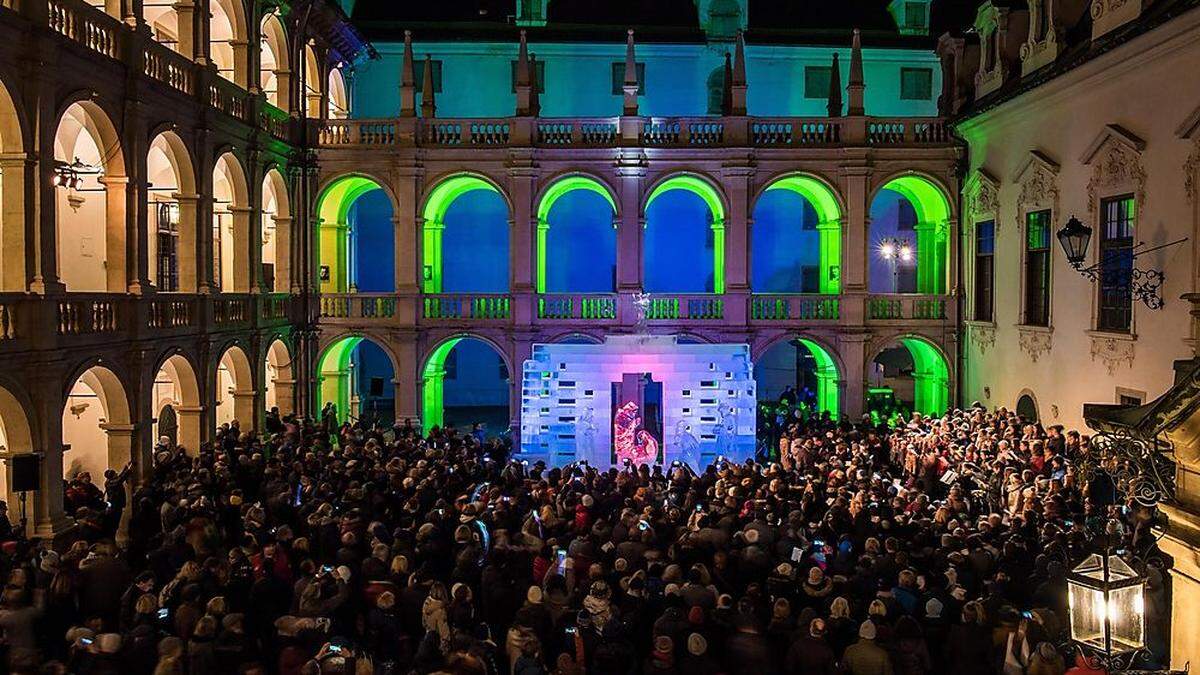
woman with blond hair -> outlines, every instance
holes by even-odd
[[[184,642],[178,637],[171,636],[163,639],[159,642],[158,649],[159,658],[152,675],[184,675],[185,671],[184,656]]]

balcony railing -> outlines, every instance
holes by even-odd
[[[750,297],[749,320],[762,322],[805,321],[832,321],[840,318],[840,298],[836,296],[814,295],[757,295]]]
[[[394,317],[396,310],[396,297],[392,295],[378,294],[326,294],[321,297],[320,308],[320,314],[321,318],[366,319],[381,319]]]
[[[901,320],[934,321],[947,319],[947,300],[945,296],[914,295],[877,295],[868,297],[867,304],[867,318],[871,320]]]
[[[121,22],[81,0],[48,0],[48,27],[75,42],[91,50],[113,59],[120,58],[119,38],[122,28]]]
[[[723,297],[715,295],[682,295],[652,294],[646,310],[646,320],[721,321],[724,317],[725,301]]]
[[[194,65],[189,59],[165,46],[153,41],[147,41],[144,46],[144,71],[146,75],[184,94],[192,95],[194,91],[192,72]]]
[[[422,318],[432,320],[477,320],[481,321],[504,320],[511,318],[511,301],[509,295],[489,294],[448,294],[444,295],[427,295],[423,297]]]
[[[115,332],[119,327],[117,305],[125,298],[118,294],[106,294],[98,296],[69,298],[60,300],[57,306],[57,334],[62,335],[78,335]]]
[[[590,320],[612,320],[617,318],[617,296],[613,294],[590,294],[586,295],[543,295],[538,298],[538,319],[545,319],[569,320],[573,319]]]

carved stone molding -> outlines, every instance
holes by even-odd
[[[1052,343],[1052,333],[1050,329],[1040,327],[1018,326],[1018,336],[1020,349],[1029,356],[1033,363],[1037,363],[1039,358],[1050,351]]]
[[[1184,181],[1185,189],[1189,203],[1196,204],[1198,188],[1197,181],[1197,174],[1200,173],[1200,135],[1194,140],[1191,152],[1186,160],[1183,168],[1184,172]]]
[[[1133,192],[1138,215],[1143,211],[1146,195],[1145,187],[1147,176],[1142,160],[1142,151],[1145,146],[1144,141],[1118,125],[1107,125],[1082,158],[1083,163],[1092,166],[1092,175],[1086,187],[1093,223],[1099,223],[1099,201],[1101,197],[1120,192]]]
[[[971,341],[978,349],[981,355],[986,354],[989,349],[994,346],[996,338],[994,325],[979,323],[971,323],[969,327]]]
[[[1052,220],[1059,219],[1059,196],[1058,177],[1059,165],[1037,150],[1029,151],[1029,157],[1013,178],[1019,189],[1016,213],[1018,231],[1023,231],[1026,212],[1039,208],[1049,208],[1052,212]]]
[[[1093,363],[1098,360],[1104,364],[1110,377],[1115,375],[1117,368],[1123,365],[1131,368],[1135,355],[1135,341],[1131,338],[1119,338],[1093,334],[1090,338],[1091,345],[1090,352]]]
[[[966,199],[967,221],[971,226],[983,216],[989,215],[995,218],[999,211],[999,181],[982,167],[971,174],[964,187],[964,194]]]

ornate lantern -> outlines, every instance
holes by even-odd
[[[1073,215],[1064,227],[1057,232],[1057,237],[1066,255],[1068,261],[1076,270],[1081,267],[1086,257],[1088,245],[1092,234],[1092,228],[1083,224]]]
[[[1118,555],[1108,551],[1090,555],[1068,575],[1069,608],[1071,640],[1107,661],[1117,655],[1137,652],[1145,647],[1145,617],[1144,602],[1145,578],[1137,573]]]

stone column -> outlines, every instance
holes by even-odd
[[[198,450],[201,443],[201,429],[203,425],[203,414],[206,408],[202,406],[178,406],[174,408],[177,416],[178,428],[177,444],[185,449],[189,457],[194,457],[198,455]]]
[[[63,447],[61,418],[63,414],[65,373],[57,365],[50,368],[40,366],[36,375],[26,369],[27,381],[31,382],[30,398],[34,409],[30,417],[44,421],[39,425],[31,425],[33,452],[42,452],[38,490],[28,497],[31,508],[27,513],[33,536],[50,539],[64,531],[72,523],[63,510]],[[10,508],[19,513],[20,504],[11,504]]]
[[[172,6],[176,13],[177,19],[177,41],[176,50],[186,57],[198,60],[199,55],[196,46],[196,29],[195,25],[196,5],[192,0],[178,0]]]
[[[871,174],[869,167],[856,164],[843,166],[841,170],[844,182],[846,209],[841,225],[843,234],[841,264],[841,292],[850,294],[857,293],[866,293],[868,288],[868,247],[869,221],[868,217],[870,196],[868,184]]]
[[[866,333],[839,333],[837,340],[837,347],[843,368],[840,399],[842,411],[853,421],[858,420],[864,412],[866,387],[866,344],[870,336]]]
[[[291,254],[292,242],[292,229],[293,218],[286,216],[274,216],[273,220],[275,224],[275,235],[274,284],[272,289],[265,289],[278,293],[288,293],[295,284],[292,279]]]
[[[435,426],[440,427],[444,421],[442,404],[443,398],[445,372],[443,368],[435,370],[427,368],[422,374],[422,402],[421,419],[423,429],[427,431]]]
[[[293,379],[276,379],[271,383],[275,391],[275,404],[278,408],[282,417],[291,414],[295,411],[294,398],[295,400],[296,381]]]
[[[127,251],[132,250],[136,251],[136,244],[128,241],[126,192],[129,180],[127,176],[114,176],[106,175],[98,179],[105,189],[107,288],[109,292],[123,292],[140,293],[140,286],[137,279],[128,273],[130,268],[127,262]]]
[[[179,204],[177,258],[177,266],[179,282],[179,291],[185,293],[193,293],[197,292],[199,277],[197,251],[197,228],[198,206],[199,197],[195,195],[173,194],[172,198]]]
[[[442,292],[442,241],[444,229],[444,223],[433,221],[426,221],[422,217],[419,221],[422,231],[422,287],[424,293],[438,294]]]
[[[510,188],[513,205],[510,242],[510,291],[513,295],[513,319],[516,326],[529,326],[534,320],[533,293],[535,289],[533,276],[535,271],[534,254],[536,221],[533,212],[533,203],[537,170],[527,165],[510,169]]]
[[[246,170],[249,177],[249,210],[247,240],[249,261],[248,276],[250,293],[269,292],[272,289],[264,289],[262,250],[263,229],[262,216],[262,189],[260,152],[251,149],[246,164]]]
[[[0,154],[0,172],[3,176],[0,187],[0,217],[7,226],[0,231],[3,239],[0,243],[0,291],[11,292],[23,292],[27,289],[31,264],[37,258],[27,234],[27,225],[34,217],[33,184],[37,179],[37,164],[23,152]]]
[[[36,169],[26,172],[25,219],[27,231],[33,234],[26,250],[26,256],[33,264],[29,290],[35,293],[56,293],[65,290],[60,278],[57,256],[57,189],[53,184],[55,161],[55,140],[58,116],[56,84],[51,78],[58,68],[55,51],[48,41],[40,45],[31,44],[30,48],[38,57],[29,61],[24,71],[24,98],[33,103],[31,120],[37,127],[33,149],[39,159]],[[31,3],[22,7],[39,26],[38,20],[44,21],[46,3]]]
[[[229,209],[232,220],[233,234],[232,238],[233,246],[232,264],[233,268],[233,288],[223,290],[227,292],[245,293],[250,292],[252,283],[251,270],[252,252],[255,248],[252,242],[251,224],[253,213],[252,207],[231,205]]]
[[[291,69],[279,69],[272,71],[276,78],[276,91],[275,100],[271,102],[281,109],[290,113],[295,111],[292,110],[290,93],[291,87]]]
[[[120,472],[132,459],[132,449],[137,427],[131,424],[101,424],[100,426],[106,433],[108,444],[109,467]],[[132,509],[130,483],[126,482],[126,507],[122,513],[116,537],[118,543],[124,543],[128,538],[128,526]],[[140,467],[135,463],[134,476]]]
[[[349,283],[349,273],[346,267],[346,241],[348,227],[346,223],[327,223],[322,221],[319,225],[320,250],[326,253],[322,257],[321,265],[328,265],[329,279],[320,281],[320,293],[346,293]],[[331,257],[328,252],[334,252]]]
[[[618,168],[621,212],[617,236],[617,291],[622,292],[639,292],[642,287],[642,250],[645,220],[641,210],[642,184],[646,170],[640,166],[623,166]]]
[[[234,417],[240,424],[242,431],[246,431],[258,428],[256,409],[256,389],[235,389],[232,393],[234,401]]]
[[[393,341],[392,346],[398,363],[397,370],[394,374],[395,398],[395,418],[400,422],[410,418],[415,426],[421,418],[418,402],[419,356],[415,335],[404,335]]]

